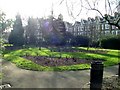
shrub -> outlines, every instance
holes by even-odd
[[[99,47],[99,43],[101,42],[98,41],[93,41],[91,46],[94,47]]]
[[[120,36],[109,36],[111,37],[103,38],[101,41],[101,47],[107,49],[119,49],[120,51]]]
[[[72,39],[71,44],[74,46],[80,46],[84,47],[88,46],[90,39],[86,36],[76,36]]]

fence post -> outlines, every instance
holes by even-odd
[[[101,90],[102,86],[103,74],[103,66],[102,62],[101,62],[95,61],[97,62],[92,62],[91,66],[90,79],[90,90],[97,90],[95,89],[100,90]]]

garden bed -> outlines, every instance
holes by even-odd
[[[70,65],[83,64],[90,64],[92,62],[96,62],[94,61],[102,62],[106,60],[100,59],[85,59],[75,58],[71,58],[65,57],[67,58],[55,57],[49,57],[45,56],[47,57],[43,56],[23,56],[23,58],[27,58],[25,59],[30,60],[37,64],[44,66],[52,66],[50,67],[55,66],[63,66]]]

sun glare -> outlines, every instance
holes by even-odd
[[[0,0],[0,9],[4,10],[8,16],[9,15],[11,17],[12,17],[17,13],[19,13],[24,16],[31,16],[40,17],[46,15],[48,15],[49,14],[52,3],[51,0]]]
[[[70,21],[68,22],[74,21],[76,20],[71,19],[69,15],[68,16],[68,12],[65,2],[60,5],[58,4],[60,4],[60,0],[0,0],[0,10],[4,11],[7,15],[8,18],[14,18],[17,13],[20,13],[22,17],[27,17],[31,16],[36,17],[46,17],[52,14],[51,13],[52,7],[54,12],[54,17],[56,17],[60,14],[64,15],[63,16],[64,21]],[[76,19],[78,22],[81,19],[87,19],[87,17],[93,17],[93,18],[98,15],[100,15],[97,12],[93,11],[89,11],[89,12],[85,10],[82,10],[81,14]],[[80,4],[76,4],[78,5],[75,5],[74,12],[72,13],[76,14],[73,16],[77,16],[77,15],[80,9]],[[99,7],[97,7],[101,9],[98,9],[103,13],[105,13],[103,9],[104,9],[104,3],[105,2],[101,2],[104,0],[100,0]],[[80,0],[73,0],[74,2],[78,2]],[[102,6],[103,8],[101,8]],[[86,13],[87,12],[89,13]]]

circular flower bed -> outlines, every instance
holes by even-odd
[[[102,62],[106,60],[100,59],[87,59],[73,58],[75,57],[71,58],[67,58],[69,57],[64,58],[58,57],[49,57],[45,56],[47,57],[43,56],[23,56],[23,58],[25,58],[34,62],[40,65],[45,66],[64,66],[69,65],[82,64],[88,64],[94,61],[102,61]]]

